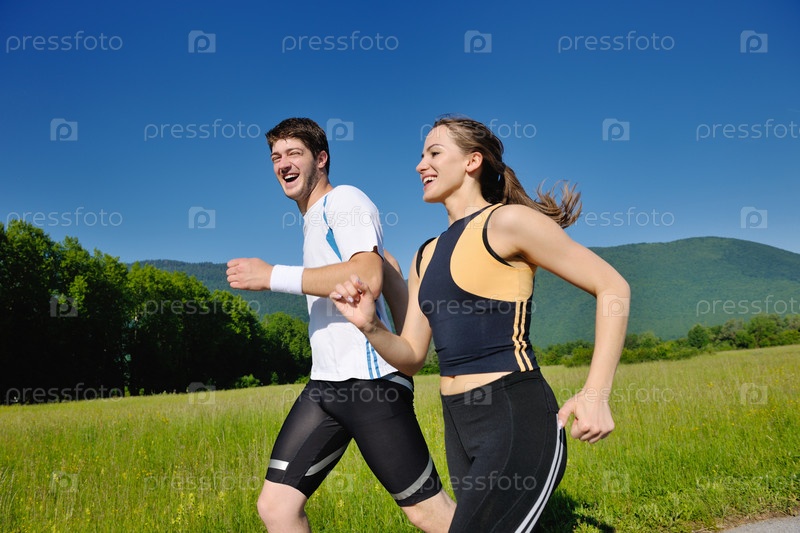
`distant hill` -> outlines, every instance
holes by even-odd
[[[683,337],[694,324],[717,325],[731,319],[746,319],[758,313],[800,313],[800,255],[763,244],[728,238],[705,237],[687,239],[666,243],[647,243],[592,249],[617,269],[631,284],[632,296],[629,333],[651,331],[663,339]],[[589,295],[549,273],[541,270],[536,277],[534,297],[535,309],[532,319],[532,341],[541,347],[580,339],[593,340],[595,299]],[[250,301],[261,314],[281,311],[308,321],[304,297],[268,292],[230,291]],[[169,271],[180,270],[196,277],[210,289],[228,290],[224,264],[160,261],[140,261]]]

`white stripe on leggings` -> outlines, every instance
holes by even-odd
[[[548,500],[554,489],[560,463],[563,455],[564,443],[561,442],[560,433],[561,430],[557,430],[557,445],[556,450],[547,480],[546,479],[544,489],[530,511],[514,533],[527,533],[532,531],[540,516]]]

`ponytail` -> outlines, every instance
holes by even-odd
[[[442,125],[448,128],[459,148],[466,153],[479,152],[483,157],[483,168],[480,178],[481,194],[489,203],[518,204],[527,206],[540,212],[554,220],[560,227],[565,228],[576,222],[580,215],[581,209],[580,193],[576,191],[576,185],[569,186],[568,182],[558,182],[548,191],[543,190],[543,183],[538,186],[536,192],[537,198],[533,199],[527,193],[512,169],[503,163],[502,158],[504,148],[501,140],[482,123],[467,118],[445,117],[435,121],[434,127]],[[556,190],[559,183],[562,183],[560,201],[556,199],[557,195]]]

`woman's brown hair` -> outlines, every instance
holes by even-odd
[[[549,191],[543,191],[541,183],[536,190],[537,199],[533,199],[527,193],[511,168],[504,164],[502,157],[504,150],[503,142],[488,128],[480,122],[464,117],[447,116],[438,119],[432,127],[445,126],[457,146],[465,153],[479,152],[483,157],[482,170],[479,180],[483,197],[490,203],[519,204],[528,206],[550,217],[564,229],[574,223],[580,215],[581,210],[580,193],[576,191],[576,185],[570,187],[565,181],[562,186],[560,202],[556,198],[556,184]]]

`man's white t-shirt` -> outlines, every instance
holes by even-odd
[[[383,257],[383,236],[377,208],[363,192],[353,186],[339,185],[313,204],[304,215],[304,227],[303,267],[321,267],[346,261],[359,252],[371,253],[374,249]],[[311,380],[342,381],[353,378],[364,379],[374,379],[398,371],[381,358],[363,334],[340,313],[330,299],[307,295],[309,319],[309,332],[312,355]],[[383,297],[379,296],[376,305],[378,316],[389,328]]]

